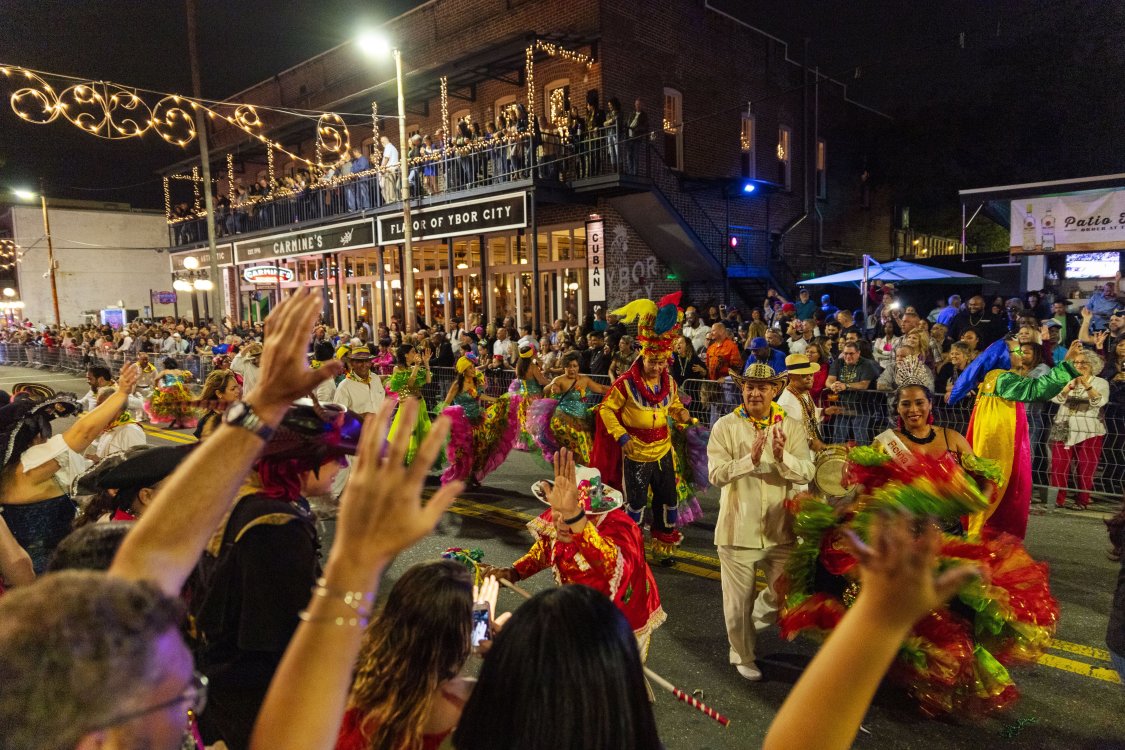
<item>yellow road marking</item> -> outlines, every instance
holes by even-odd
[[[1075,654],[1089,658],[1108,662],[1111,660],[1109,652],[1106,650],[1077,644],[1055,639],[1052,639],[1049,644],[1050,648]]]
[[[1044,654],[1038,659],[1039,664],[1080,675],[1108,682],[1120,684],[1121,680],[1115,670],[1090,665],[1085,663],[1049,654]]]
[[[142,424],[142,429],[148,434],[167,440],[183,444],[188,444],[197,442],[196,438],[192,435],[166,430],[147,424]]]

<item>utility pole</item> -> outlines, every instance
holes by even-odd
[[[61,327],[61,320],[57,287],[56,270],[56,263],[53,252],[53,245],[50,228],[48,211],[44,180],[40,177],[40,195],[43,219],[48,251],[49,275],[52,297],[54,318],[56,327]]]
[[[194,110],[200,152],[209,252],[209,275],[213,285],[209,293],[211,302],[209,310],[214,311],[217,332],[224,333],[222,317],[222,294],[223,280],[219,274],[217,258],[214,200],[212,192],[207,130],[207,119],[197,105]],[[197,27],[198,8],[196,0],[186,0],[189,49],[193,97],[197,100],[201,99],[201,79],[199,65]]]
[[[399,124],[399,157],[401,190],[400,194],[403,211],[404,232],[403,241],[402,287],[404,298],[404,325],[406,333],[414,333],[416,326],[416,307],[413,271],[412,223],[410,205],[410,187],[408,180],[406,120],[403,73],[402,68],[401,51],[396,47],[393,51],[396,70]]]

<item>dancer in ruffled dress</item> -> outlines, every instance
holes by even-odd
[[[534,403],[529,410],[528,429],[536,445],[548,463],[552,462],[555,454],[562,446],[574,453],[578,462],[584,464],[589,462],[594,439],[594,409],[585,401],[590,393],[603,395],[609,387],[579,373],[581,356],[576,352],[569,352],[562,357],[564,373],[550,382],[544,392],[545,397]]]
[[[518,433],[519,423],[509,394],[505,393],[486,407],[481,403],[486,386],[484,374],[478,371],[475,355],[461,356],[456,365],[457,377],[451,386],[444,404],[443,413],[451,418],[449,441],[446,450],[448,465],[441,477],[443,483],[463,479],[471,485],[479,486],[485,477],[501,465],[512,448]]]
[[[423,394],[424,387],[431,382],[432,374],[417,348],[411,345],[402,345],[396,352],[397,364],[387,383],[387,390],[396,395],[400,404],[404,398],[417,398],[420,402],[415,423],[411,428],[412,434],[404,459],[406,464],[412,463],[418,449],[431,427],[431,421]],[[392,423],[388,439],[393,440],[398,430],[403,428],[402,419],[403,411],[398,409]]]
[[[198,411],[193,394],[185,385],[194,378],[190,371],[180,369],[177,360],[170,358],[165,358],[162,363],[162,369],[154,375],[154,390],[143,406],[152,423],[168,425],[170,429],[193,429],[197,423]]]
[[[541,369],[537,359],[537,351],[532,345],[524,345],[519,347],[519,355],[516,365],[516,376],[509,387],[513,402],[512,408],[517,412],[520,428],[519,436],[514,447],[518,450],[527,451],[535,449],[535,441],[529,430],[529,411],[535,402],[543,397],[543,388],[550,382]]]

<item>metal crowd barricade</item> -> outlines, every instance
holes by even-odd
[[[0,365],[16,366],[83,376],[90,366],[99,365],[107,367],[115,376],[125,364],[136,360],[136,352],[86,350],[79,348],[47,347],[24,344],[0,343]],[[213,369],[212,357],[192,354],[174,356],[181,369],[189,371],[197,383],[202,383]],[[149,353],[149,361],[159,370],[165,355],[159,352]]]
[[[1125,403],[1117,407],[1111,400],[1100,415],[1071,415],[1066,430],[1056,424],[1059,407],[1056,403],[1025,404],[1032,463],[1033,483],[1038,498],[1052,500],[1060,489],[1066,490],[1068,501],[1073,502],[1081,491],[1081,476],[1090,475],[1089,497],[1117,504],[1125,492]],[[822,441],[831,444],[869,444],[876,435],[895,426],[897,418],[886,391],[849,392],[844,399],[829,401],[827,391],[822,395],[821,406],[842,406],[844,413],[823,418],[819,425]],[[732,383],[703,380],[685,380],[680,387],[681,399],[694,417],[705,423],[712,423],[741,404],[741,395]],[[975,400],[968,397],[951,406],[941,394],[935,396],[933,410],[934,422],[966,436]],[[1075,435],[1091,435],[1100,431],[1099,424],[1105,427],[1100,450],[1095,443],[1066,447],[1066,432],[1073,430]]]

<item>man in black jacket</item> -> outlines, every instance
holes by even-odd
[[[978,295],[969,299],[966,310],[959,313],[954,317],[950,327],[953,339],[958,340],[966,330],[971,329],[976,331],[980,339],[980,350],[982,351],[990,344],[1004,337],[1008,332],[1006,315],[1002,316],[993,315],[986,306],[984,298]]]
[[[583,364],[583,373],[591,375],[608,375],[609,369],[612,359],[612,353],[605,345],[604,335],[598,331],[591,331],[587,337],[588,346]]]
[[[634,104],[634,111],[630,116],[627,122],[627,136],[628,140],[627,157],[627,172],[632,175],[637,173],[639,151],[644,147],[644,141],[648,136],[650,129],[647,113],[643,111],[643,101],[638,97]]]

